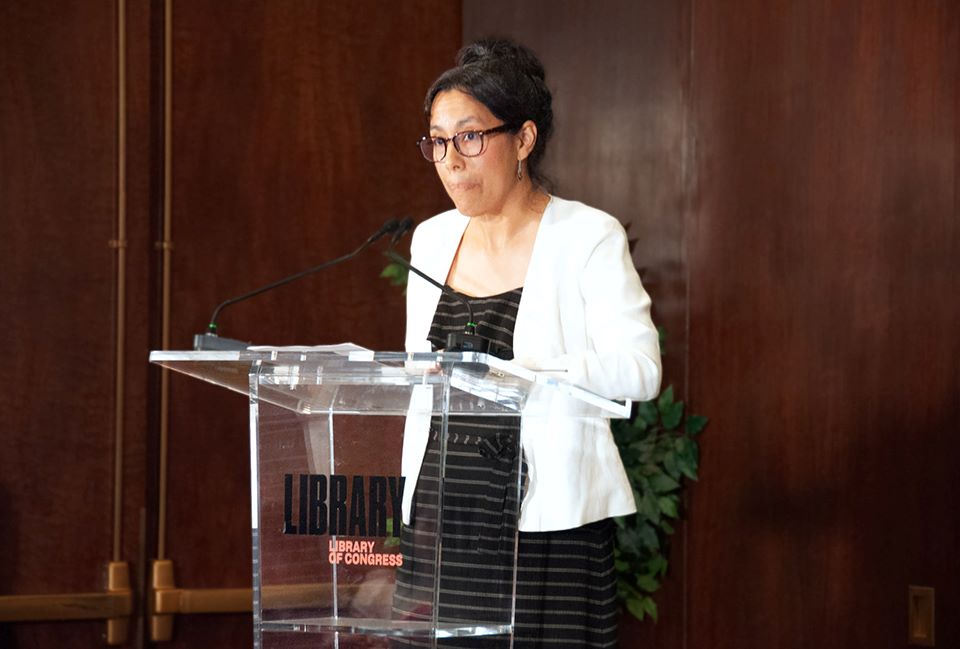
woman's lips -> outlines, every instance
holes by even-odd
[[[466,191],[478,187],[478,183],[472,182],[456,182],[448,185],[451,190],[456,191]]]

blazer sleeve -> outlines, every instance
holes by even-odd
[[[588,252],[581,271],[579,285],[584,311],[584,324],[587,341],[587,349],[565,355],[561,361],[567,370],[567,379],[608,398],[652,399],[658,394],[661,378],[661,363],[658,332],[651,319],[651,301],[641,282],[630,255],[626,233],[619,222],[611,218],[605,224],[592,249]]]
[[[438,290],[411,271],[408,275],[406,302],[406,315],[405,348],[406,352],[428,352],[432,350],[427,339],[432,313],[428,311],[427,305],[430,300],[430,293]],[[415,229],[411,241],[411,265],[423,270],[424,265],[424,249],[430,246],[430,238],[429,233],[424,234],[422,226]]]

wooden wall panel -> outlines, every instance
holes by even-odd
[[[118,262],[114,247],[121,196],[127,213],[122,533],[119,557],[131,563],[133,586],[142,595],[147,577],[144,562],[156,556],[159,448],[156,373],[148,381],[147,350],[159,341],[159,266],[163,193],[163,4],[125,1],[126,149],[121,151],[118,65],[121,57],[117,10],[121,3],[3,3],[0,9],[0,249],[6,268],[0,279],[0,321],[15,347],[7,373],[9,389],[0,396],[0,431],[7,443],[0,457],[1,595],[100,591],[112,543]],[[374,2],[350,7],[320,1],[293,3],[174,3],[173,211],[174,215],[174,347],[185,348],[217,301],[352,248],[388,217],[411,215],[419,219],[447,207],[441,188],[412,144],[425,127],[420,108],[424,90],[451,58],[460,41],[460,7],[450,2],[416,2],[393,8]],[[248,585],[250,572],[245,400],[175,378],[173,385],[171,485],[167,555],[174,559],[180,585],[197,587]],[[373,252],[352,266],[226,313],[227,333],[265,342],[325,342],[349,339],[376,347],[399,347],[402,333],[402,295],[377,277],[385,259]],[[103,644],[104,622],[5,624],[0,631],[0,646],[59,646],[65,634],[79,647]],[[178,619],[176,646],[239,646],[250,641],[249,615]],[[129,643],[145,640],[142,619],[133,618]],[[454,26],[438,38],[425,16]],[[126,179],[117,177],[120,160],[125,160]]]
[[[0,253],[5,268],[0,278],[0,322],[8,344],[4,389],[0,394],[0,530],[0,596],[103,592],[107,561],[113,560],[116,350],[118,265],[116,247],[119,198],[118,89],[119,35],[116,3],[12,1],[0,5]],[[143,520],[146,320],[145,263],[149,253],[146,224],[146,167],[130,173],[128,211],[134,215],[127,236],[128,273],[128,290],[139,295],[128,303],[125,316],[133,333],[127,339],[125,368],[131,384],[125,396],[123,490],[118,559],[129,562],[135,580],[141,555],[140,525]],[[105,621],[10,624],[0,634],[2,647],[58,646],[66,633],[77,646],[99,646],[106,629]],[[145,76],[129,84],[136,102],[127,112],[144,148]],[[129,2],[130,37],[136,39],[146,25],[144,3]]]
[[[388,8],[372,1],[365,7],[309,2],[283,4],[256,2],[230,4],[194,2],[176,6],[174,16],[173,213],[177,245],[174,294],[175,343],[187,346],[191,334],[203,328],[214,305],[223,299],[353,249],[387,218],[405,215],[423,218],[446,204],[431,167],[418,158],[413,142],[425,129],[420,109],[425,88],[448,61],[452,38],[427,37],[424,17],[456,24],[459,11],[429,2]],[[357,340],[367,345],[399,346],[403,329],[390,329],[402,309],[402,296],[377,278],[384,260],[376,253],[224,312],[223,333],[276,344]],[[303,309],[303,299],[317,306]]]
[[[490,3],[465,1],[464,41],[488,34],[510,34],[541,52],[556,94],[558,127],[551,160],[561,195],[571,186],[615,214],[641,196],[643,232],[637,258],[653,260],[649,276],[659,319],[688,318],[689,356],[680,356],[681,371],[688,372],[687,401],[712,420],[703,440],[703,480],[689,492],[685,545],[674,548],[674,571],[659,599],[663,616],[658,625],[624,631],[624,645],[675,647],[798,647],[905,646],[907,584],[937,587],[938,647],[957,643],[957,518],[951,503],[960,449],[952,434],[960,407],[960,375],[956,367],[960,310],[957,141],[958,10],[947,2],[747,2],[730,11],[728,4],[706,0],[637,7],[614,3],[599,11],[580,2]]]
[[[391,4],[367,0],[358,3],[310,2],[176,2],[173,14],[172,212],[174,249],[172,346],[183,349],[204,326],[217,302],[354,249],[389,217],[411,216],[419,220],[447,208],[449,202],[430,165],[423,161],[413,143],[426,129],[421,107],[425,90],[452,58],[460,42],[460,5],[438,0]],[[198,588],[234,587],[250,585],[249,473],[246,398],[175,376],[171,380],[170,483],[166,555],[173,560],[178,584]],[[355,261],[226,310],[220,320],[222,335],[273,344],[312,344],[351,341],[373,348],[401,348],[403,332],[403,295],[377,276],[387,260],[376,250]],[[178,618],[175,647],[249,642],[249,616]]]
[[[23,3],[3,4],[2,96],[0,100],[0,202],[0,257],[4,258],[0,316],[7,339],[20,352],[8,358],[0,404],[5,450],[1,456],[0,491],[11,509],[4,521],[3,554],[18,561],[0,563],[0,591],[29,593],[54,585],[63,589],[92,589],[99,579],[98,565],[110,551],[110,466],[112,374],[112,256],[108,244],[114,233],[114,122],[95,118],[111,107],[113,47],[112,15],[108,7],[86,11],[81,2],[59,7]],[[86,530],[86,538],[68,552],[54,552],[66,530]],[[61,12],[84,14],[84,23],[60,23]],[[92,32],[98,39],[91,47],[84,37]],[[12,502],[31,503],[30,508],[12,508]],[[71,568],[76,562],[84,566],[79,572]]]
[[[702,480],[696,491],[690,524],[688,645],[715,648],[905,646],[908,583],[937,588],[937,647],[958,644],[957,519],[953,502],[960,449],[955,437],[960,388],[956,359],[960,356],[960,228],[956,202],[957,142],[958,7],[950,2],[746,2],[733,13],[725,3],[697,0],[693,16],[692,104],[699,193],[689,229],[691,398],[713,421],[704,439]]]

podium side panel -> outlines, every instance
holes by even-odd
[[[400,464],[403,417],[317,414],[305,415],[262,403],[258,407],[259,435],[257,439],[260,561],[256,568],[261,604],[261,622],[271,629],[283,626],[292,631],[299,624],[345,617],[390,622],[396,565],[400,560],[398,538],[393,534],[400,517],[399,507],[401,492]],[[288,646],[299,634],[263,631],[264,646]],[[329,633],[310,634],[322,647]],[[380,646],[368,638],[362,646]]]

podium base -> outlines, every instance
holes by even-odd
[[[491,623],[459,623],[441,622],[435,626],[430,622],[364,618],[324,617],[267,621],[261,622],[261,630],[265,632],[327,633],[335,632],[376,636],[423,638],[450,638],[507,635],[512,632],[512,625]]]

